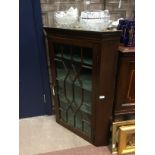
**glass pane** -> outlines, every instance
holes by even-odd
[[[84,48],[76,46],[65,45],[61,44],[56,44],[54,45],[55,55],[56,73],[57,87],[57,93],[59,101],[59,105],[61,120],[65,122],[69,125],[79,130],[85,134],[90,137],[91,133],[91,119],[90,119],[92,103],[92,53],[92,49],[88,48]]]
[[[83,125],[82,128],[83,132],[90,137],[91,135],[91,127],[90,124],[91,126],[90,122],[91,118],[91,115],[84,113],[83,112],[82,125]]]
[[[90,137],[91,135],[91,130],[90,123],[88,121],[84,121],[84,133]]]
[[[68,122],[67,122],[69,125],[74,126],[74,113],[71,108],[68,110]]]
[[[76,125],[77,126],[74,126],[80,130],[82,130],[82,114],[79,110],[79,112],[77,112],[75,116],[76,120],[76,124],[75,122]]]
[[[92,61],[93,63],[92,58],[92,49],[88,48],[83,48],[83,53],[84,63],[90,65],[92,65]]]
[[[66,112],[65,111],[61,109],[60,112],[61,110],[61,115],[60,113],[62,121],[66,122],[67,121],[66,116]]]

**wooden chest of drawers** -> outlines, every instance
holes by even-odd
[[[120,46],[118,51],[119,53],[117,69],[117,75],[116,84],[115,95],[113,113],[113,121],[119,121],[123,120],[134,119],[135,109],[135,49],[133,48],[128,48]]]

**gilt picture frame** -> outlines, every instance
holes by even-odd
[[[123,133],[125,133],[119,128],[121,127],[135,125],[135,120],[129,120],[127,121],[113,122],[112,127],[112,154],[114,154],[118,153],[119,150],[121,153],[122,149],[120,151],[119,148],[120,144],[122,140],[118,137],[120,137],[120,132]],[[126,132],[128,133],[127,130]],[[124,151],[124,148],[123,149]]]
[[[119,127],[119,135],[118,150],[118,154],[122,155],[124,154],[131,153],[135,152],[135,125],[130,125],[128,126],[123,126]]]

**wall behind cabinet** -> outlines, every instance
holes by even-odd
[[[91,3],[89,7],[87,8],[92,9],[99,10],[104,9],[108,9],[110,12],[112,21],[113,20],[115,20],[121,17],[125,18],[132,19],[134,18],[135,4],[135,0],[122,0],[122,4],[121,8],[118,8],[119,2],[119,0],[90,0]],[[64,4],[69,3],[73,3],[80,2],[80,10],[83,10],[84,8],[84,1],[86,0],[40,0],[41,3],[42,13],[43,24],[47,26],[52,26],[53,24],[53,13],[57,8],[58,6],[54,3],[59,2]]]

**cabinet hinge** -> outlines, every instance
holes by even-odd
[[[43,94],[43,100],[45,104],[46,102],[46,96],[47,95]]]

